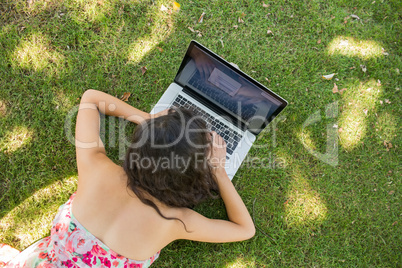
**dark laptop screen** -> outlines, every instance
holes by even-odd
[[[257,135],[286,105],[286,101],[273,93],[250,77],[233,66],[218,56],[196,42],[192,41],[179,70],[175,80],[179,84],[190,88],[246,125],[249,130]]]

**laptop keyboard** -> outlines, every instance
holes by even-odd
[[[242,138],[242,135],[236,131],[228,127],[227,125],[200,108],[184,97],[179,94],[172,104],[172,106],[177,107],[181,107],[192,110],[198,115],[202,117],[205,121],[208,129],[214,131],[218,134],[225,140],[227,149],[227,154],[232,155],[235,149]],[[229,158],[228,156],[225,158]]]

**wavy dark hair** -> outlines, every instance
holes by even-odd
[[[143,203],[154,208],[162,218],[180,220],[185,225],[180,219],[165,217],[153,201],[147,198],[146,192],[161,202],[171,207],[192,207],[210,198],[217,198],[219,193],[217,184],[211,167],[207,161],[207,155],[211,149],[211,143],[205,121],[189,110],[181,109],[170,109],[167,115],[148,120],[137,126],[133,134],[132,143],[128,149],[123,167],[128,177],[128,186]]]

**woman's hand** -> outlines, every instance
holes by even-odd
[[[225,168],[226,158],[226,143],[222,137],[215,132],[213,131],[211,132],[210,133],[211,137],[212,147],[211,151],[208,157],[208,160],[211,166],[217,169],[223,169]]]
[[[212,149],[207,159],[214,168],[214,175],[219,188],[219,193],[225,205],[229,221],[223,220],[209,219],[190,209],[184,212],[182,219],[187,229],[192,231],[188,232],[179,224],[179,230],[176,235],[176,239],[186,239],[198,241],[218,243],[240,241],[248,239],[254,236],[255,232],[254,224],[248,210],[225,171],[226,149],[226,144],[222,137],[215,132],[211,132]]]

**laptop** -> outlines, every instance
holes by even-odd
[[[191,41],[173,83],[168,88],[152,109],[151,114],[159,112],[168,108],[183,107],[192,110],[206,121],[207,128],[218,133],[225,141],[227,145],[226,164],[225,168],[230,180],[234,177],[259,133],[287,106],[287,101],[270,90],[242,71],[234,64],[228,62],[196,41]]]

